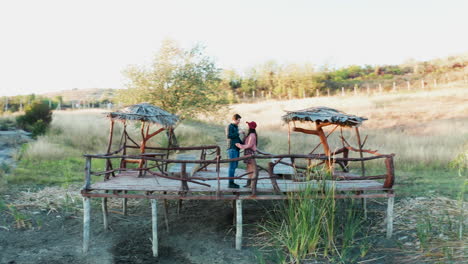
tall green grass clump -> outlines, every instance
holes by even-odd
[[[450,163],[450,167],[454,168],[458,170],[458,176],[463,178],[463,185],[462,183],[458,197],[458,206],[460,211],[458,236],[459,240],[462,240],[464,235],[464,210],[465,194],[468,189],[468,181],[467,177],[468,169],[468,144],[465,144],[465,151],[461,153]]]
[[[283,203],[278,204],[274,211],[270,213],[268,221],[261,226],[268,236],[269,244],[280,250],[276,260],[277,263],[300,263],[311,257],[336,258],[341,262],[351,259],[350,249],[355,246],[354,244],[356,235],[360,230],[361,221],[360,216],[349,203],[344,208],[340,208],[335,198],[335,186],[332,181],[328,181],[329,175],[325,173],[321,173],[320,180],[304,183],[304,187],[301,191],[288,194],[287,200]]]

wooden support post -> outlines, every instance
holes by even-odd
[[[181,163],[181,179],[182,177],[181,184],[181,190],[185,192],[189,190],[187,179],[187,175],[186,168],[187,163]]]
[[[152,215],[152,246],[153,256],[156,257],[158,256],[158,234],[157,215],[157,200],[155,199],[151,199]]]
[[[127,213],[127,200],[128,200],[127,198],[123,198],[122,203],[122,209],[123,215],[125,215],[126,217]],[[124,191],[124,194],[127,194],[127,191]]]
[[[86,190],[90,189],[91,183],[91,157],[86,157],[85,168],[85,184],[84,189]]]
[[[349,149],[345,148],[343,152],[343,158],[347,159],[349,155]],[[349,172],[348,162],[347,160],[343,162],[345,168],[344,170],[345,172]]]
[[[257,191],[258,173],[258,169],[257,164],[255,159],[252,160],[253,164],[252,165],[248,164],[254,169],[253,174],[252,176],[251,174],[251,182],[252,196],[256,196]]]
[[[105,198],[102,198],[102,208],[103,220],[104,230],[108,230],[108,214],[107,201],[107,197],[103,197]]]
[[[217,180],[217,187],[216,196],[219,197],[220,197],[221,193],[220,180],[220,161],[219,163],[221,156],[220,158],[220,154],[218,152],[216,159],[216,164]]]
[[[330,172],[334,171],[333,170],[333,165],[331,161],[331,154],[327,139],[327,138],[322,128],[318,122],[316,120],[316,128],[317,134],[319,137],[322,145],[324,149],[325,154],[328,158],[325,162],[327,166],[327,170]]]
[[[387,168],[386,178],[383,187],[386,188],[392,188],[392,187],[394,183],[394,171],[393,158],[394,157],[390,156],[385,159],[386,170]]]
[[[363,157],[362,147],[361,140],[359,130],[359,128],[357,127],[355,127],[356,134],[358,143],[358,147],[361,160]],[[361,161],[362,175],[364,178],[365,174],[365,170],[364,161],[362,160]]]
[[[391,238],[393,231],[393,212],[394,202],[394,198],[393,196],[388,198],[387,211],[386,221],[387,227],[387,231],[386,235],[387,239]]]
[[[127,125],[125,121],[124,124],[123,134],[124,138],[122,154],[123,155],[125,156],[127,153],[127,140],[129,137],[126,130]],[[120,164],[120,168],[126,168],[126,164],[125,159],[122,158]]]
[[[290,135],[290,131],[291,133],[290,128],[290,124],[288,121],[288,154],[292,153],[290,152],[291,148],[290,137],[291,139]]]
[[[243,237],[242,230],[242,200],[236,200],[236,250],[241,250],[242,246],[242,235]]]
[[[89,242],[90,232],[90,212],[91,214],[90,198],[88,197],[83,197],[83,213],[84,211],[83,220],[83,253],[85,253],[85,254],[89,251],[89,247],[90,241]]]
[[[109,132],[109,137],[107,150],[107,154],[109,154],[111,151],[112,144],[113,138],[114,122],[115,121],[111,119],[110,127]],[[106,171],[107,171],[111,170],[112,166],[111,161],[112,160],[108,159],[106,161]],[[105,176],[105,179],[109,179],[110,174],[108,172]],[[114,174],[113,176],[115,176]]]

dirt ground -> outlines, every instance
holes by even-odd
[[[273,254],[265,248],[259,233],[258,225],[263,222],[274,205],[272,201],[243,201],[244,233],[243,250],[235,250],[235,228],[233,224],[233,210],[231,201],[184,201],[181,212],[177,214],[177,203],[173,201],[169,202],[168,216],[169,224],[169,233],[165,226],[163,201],[159,201],[158,212],[159,257],[153,257],[151,247],[151,213],[149,200],[129,200],[128,216],[121,214],[120,201],[116,199],[109,199],[109,213],[110,230],[104,232],[101,212],[100,199],[92,199],[91,246],[88,256],[82,255],[82,216],[81,203],[78,193],[68,205],[58,204],[64,198],[50,191],[50,197],[34,198],[38,190],[25,191],[28,187],[18,187],[1,195],[0,214],[0,263],[16,264],[31,263],[65,263],[69,264],[94,263],[177,263],[185,264],[194,263],[237,263],[241,264],[256,263],[278,263]],[[444,198],[440,200],[420,197],[413,199],[397,199],[395,206],[395,225],[394,236],[390,239],[385,239],[385,226],[383,222],[386,204],[382,199],[368,201],[368,219],[362,224],[366,227],[363,234],[370,248],[365,257],[359,257],[360,253],[359,249],[353,250],[354,260],[349,263],[465,263],[468,252],[467,240],[457,241],[452,238],[440,238],[439,242],[432,239],[430,243],[434,243],[433,249],[422,251],[417,236],[417,211],[426,208],[452,208],[454,201]],[[316,258],[303,263],[345,263],[335,260]],[[452,250],[450,262],[442,253],[442,246]],[[4,210],[15,203],[15,210]]]
[[[243,201],[244,231],[243,247],[242,251],[235,250],[235,228],[233,224],[233,210],[231,201],[184,201],[181,212],[177,214],[177,205],[175,201],[169,202],[168,218],[169,222],[169,233],[166,229],[164,218],[164,206],[161,200],[158,207],[159,257],[153,258],[151,248],[151,213],[149,200],[129,200],[128,216],[121,215],[120,201],[113,199],[109,201],[109,219],[111,231],[104,231],[99,199],[92,199],[91,246],[88,256],[82,255],[82,213],[79,199],[67,206],[50,204],[46,207],[34,206],[33,198],[26,198],[32,203],[29,207],[23,202],[15,206],[23,218],[7,210],[2,210],[0,226],[0,263],[18,264],[27,263],[66,263],[70,264],[87,263],[180,263],[184,264],[195,263],[237,263],[241,264],[261,263],[260,259],[266,259],[266,263],[274,263],[274,259],[262,248],[261,241],[257,239],[258,226],[273,207],[273,201]],[[369,218],[366,224],[375,228],[370,236],[373,247],[364,259],[371,260],[367,263],[400,263],[410,255],[412,251],[398,249],[397,238],[408,234],[397,230],[398,235],[392,239],[385,239],[382,222],[386,204],[372,201],[369,205]],[[25,195],[24,187],[3,195],[4,204],[20,199],[19,195]],[[336,263],[323,260],[315,260],[307,263]],[[417,261],[405,263],[422,263]],[[50,201],[61,201],[56,198]]]
[[[256,250],[248,245],[248,237],[245,241],[247,245],[242,251],[235,250],[234,245],[235,234],[232,223],[233,219],[233,211],[231,202],[217,201],[184,201],[182,211],[177,215],[177,206],[173,201],[169,205],[169,232],[167,232],[163,216],[163,203],[159,203],[159,258],[153,258],[151,248],[151,220],[150,205],[148,201],[139,201],[129,206],[129,212],[127,216],[120,214],[120,208],[110,208],[110,214],[109,218],[111,231],[103,231],[101,210],[98,199],[94,199],[92,208],[91,231],[91,247],[89,255],[85,257],[81,252],[82,232],[82,218],[79,212],[75,213],[51,210],[39,210],[32,208],[23,211],[29,220],[24,228],[15,228],[15,218],[10,214],[3,214],[0,232],[0,263],[153,263],[256,263]],[[244,207],[245,235],[254,228],[248,224],[255,223],[259,205],[255,202],[246,202]]]

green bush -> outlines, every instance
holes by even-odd
[[[25,114],[17,118],[17,123],[19,127],[27,131],[32,132],[34,138],[35,137],[44,133],[52,120],[52,111],[47,103],[38,101],[39,102],[35,102],[26,108]]]

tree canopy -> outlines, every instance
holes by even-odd
[[[221,80],[220,76],[221,70],[217,68],[213,60],[204,54],[204,48],[199,45],[187,50],[182,49],[173,41],[169,40],[165,40],[150,66],[130,66],[123,72],[128,81],[127,88],[119,92],[119,100],[125,103],[132,104],[143,102],[147,102],[160,107],[167,111],[179,115],[183,118],[192,117],[200,113],[213,111],[218,109],[220,105],[227,103],[226,90],[221,88],[220,84]]]

